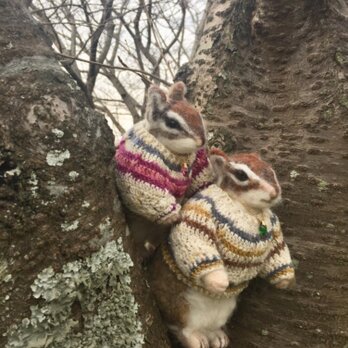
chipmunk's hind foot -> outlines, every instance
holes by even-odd
[[[211,348],[227,348],[229,344],[229,339],[227,335],[224,331],[220,329],[209,333],[208,335]]]
[[[180,341],[185,348],[210,348],[208,336],[203,333],[199,331],[193,331],[185,329],[178,335],[179,342]]]

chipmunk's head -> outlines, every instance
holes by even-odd
[[[256,153],[242,153],[228,156],[218,149],[211,150],[210,159],[216,174],[216,184],[234,198],[239,200],[244,205],[253,209],[261,209],[269,208],[280,202],[281,198],[281,189],[275,173],[270,164],[264,162]]]
[[[172,152],[179,154],[188,154],[196,151],[205,144],[206,140],[205,128],[200,113],[191,105],[185,100],[186,87],[183,82],[176,82],[169,90],[168,95],[156,85],[149,88],[147,105],[145,115],[147,127],[150,133],[154,135],[158,140]]]

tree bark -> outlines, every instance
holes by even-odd
[[[276,290],[261,281],[254,282],[242,296],[238,309],[228,327],[233,347],[342,347],[348,344],[348,257],[347,204],[348,184],[347,179],[348,99],[347,95],[348,35],[347,7],[344,2],[331,0],[303,1],[267,0],[210,1],[200,42],[186,76],[193,99],[203,110],[209,125],[210,144],[216,144],[228,151],[257,151],[273,165],[281,180],[283,191],[283,204],[276,210],[284,226],[285,235],[297,267],[297,288],[287,291]]]
[[[89,108],[84,95],[55,59],[43,31],[31,18],[21,1],[0,0],[0,241],[0,347],[140,347],[145,336],[145,347],[168,347],[164,329],[146,285],[140,265],[132,266],[128,253],[126,228],[120,203],[115,190],[113,170],[113,158],[114,150],[112,133],[102,116]]]
[[[211,133],[211,141],[230,151],[258,151],[272,163],[282,182],[284,202],[277,212],[284,225],[284,231],[296,263],[298,284],[297,289],[281,292],[260,281],[255,283],[242,295],[239,307],[228,327],[233,347],[342,347],[348,343],[348,290],[346,198],[348,192],[347,175],[347,50],[347,9],[343,1],[230,0],[226,1],[210,1],[200,43],[189,69],[190,90],[197,103],[204,109]],[[85,347],[90,346],[137,347],[145,335],[145,347],[166,348],[169,344],[139,264],[131,268],[127,250],[132,255],[120,205],[114,188],[112,158],[114,151],[111,133],[102,117],[88,108],[85,98],[54,58],[42,30],[32,20],[19,1],[0,0],[0,314],[0,347]],[[137,317],[134,296],[141,309]],[[123,243],[115,243],[121,236]]]

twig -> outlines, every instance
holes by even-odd
[[[155,66],[154,67],[154,72],[158,68],[163,58],[171,75],[174,76],[174,75],[170,66],[165,57],[168,52],[170,55],[170,50],[173,45],[178,41],[180,34],[184,27],[185,22],[186,10],[185,1],[181,0],[180,4],[182,12],[182,16],[180,24],[177,32],[174,36],[173,40],[169,43],[165,49],[163,49],[161,45],[160,40],[164,43],[165,41],[162,37],[156,25],[152,20],[145,8],[145,10],[149,21],[151,26],[153,27],[154,35],[156,41],[158,46],[161,51],[161,55],[158,60]],[[173,61],[175,61],[174,57],[172,56]]]
[[[143,75],[149,76],[155,80],[162,83],[166,86],[170,86],[171,84],[167,81],[157,77],[157,76],[142,70],[132,68],[128,67],[123,67],[105,64],[104,64],[89,60],[71,56],[57,52],[56,51],[56,55],[57,55],[64,58],[70,59],[74,61],[76,60],[91,64],[99,65],[99,66],[112,69],[127,71],[130,71],[135,73],[139,73]]]
[[[110,18],[112,11],[113,0],[109,0],[104,3],[104,9],[103,14],[101,18],[99,26],[93,34],[91,41],[90,54],[90,61],[97,61],[97,49],[99,42],[99,40],[104,30],[106,25],[106,21]],[[87,88],[91,96],[93,91],[97,77],[100,67],[100,65],[90,64],[86,82]],[[105,59],[107,52],[103,52],[109,49],[110,45],[106,46],[108,47],[104,47],[100,59],[101,60]],[[103,63],[100,60],[99,63]],[[114,28],[112,25],[112,30]]]
[[[117,129],[118,129],[121,134],[124,134],[125,132],[125,130],[121,125],[116,119],[115,117],[105,105],[103,102],[99,101],[100,105],[96,105],[95,108],[100,111],[106,113],[108,117],[109,117],[111,121]]]
[[[104,67],[103,70],[107,75],[107,77],[116,89],[119,94],[122,98],[128,109],[133,118],[134,122],[135,122],[139,121],[141,117],[140,116],[137,110],[139,106],[137,102],[128,92],[117,76],[106,69]]]
[[[141,74],[140,73],[136,73],[143,81],[146,84],[151,85],[152,82],[147,78]],[[122,57],[118,56],[118,59],[120,63],[121,63],[123,67],[128,68],[130,67],[125,63],[124,62],[121,58]]]

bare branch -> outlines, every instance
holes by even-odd
[[[86,22],[89,27],[90,32],[91,36],[93,32],[92,26],[90,21],[90,17],[89,15],[90,11],[88,7],[88,2],[87,4],[86,0],[81,0],[81,5],[85,16]]]
[[[131,36],[137,49],[139,49],[141,52],[152,65],[155,66],[157,61],[156,60],[154,56],[150,53],[150,50],[147,50],[144,46],[141,40],[141,37],[139,29],[137,29],[137,23],[135,23],[135,32],[130,28],[129,24],[125,21],[124,16],[121,16],[119,13],[115,12],[119,15],[123,25]],[[140,6],[137,13],[137,19],[141,11],[142,7]],[[141,0],[142,2],[143,4],[143,0]]]
[[[151,25],[148,25],[147,28],[147,40],[146,49],[149,50],[152,42],[152,29]],[[152,14],[152,7],[153,5],[152,0],[149,0],[149,2],[147,12],[150,18],[151,18]]]
[[[149,85],[147,86],[151,85],[151,81],[144,76],[139,73],[136,74],[141,78],[145,85]],[[118,59],[123,66],[127,68],[129,68],[129,66],[125,63],[123,61],[119,56]]]
[[[167,86],[171,85],[172,84],[165,80],[163,80],[152,74],[141,70],[127,67],[123,67],[105,64],[101,64],[101,63],[77,57],[73,57],[65,54],[59,53],[58,52],[55,54],[61,57],[66,58],[73,60],[76,60],[97,65],[102,67],[119,70],[130,71],[135,73],[139,73],[150,77]]]
[[[111,63],[113,64],[116,58],[117,53],[120,43],[121,34],[123,27],[122,23],[120,21],[118,27],[116,34],[114,34],[114,39],[115,43],[110,60]],[[123,12],[129,0],[123,0],[120,12],[122,16],[123,14]]]
[[[185,21],[186,7],[184,1],[185,0],[181,0],[180,5],[181,5],[182,13],[182,19],[178,30],[172,41],[169,43],[165,49],[162,49],[160,41],[165,42],[156,26],[147,12],[148,19],[154,31],[154,36],[158,45],[158,46],[161,50],[161,55],[156,64],[153,71],[155,72],[159,66],[163,58],[165,61],[168,69],[173,77],[174,77],[174,73],[172,72],[171,68],[166,59],[165,56],[169,51],[170,53],[170,48],[176,43],[184,26]]]
[[[97,61],[96,56],[97,58],[97,48],[99,41],[101,35],[106,25],[106,21],[110,18],[112,11],[113,0],[106,0],[104,7],[103,15],[102,15],[99,26],[92,36],[90,52],[89,60],[92,62]],[[86,82],[88,92],[91,96],[94,88],[95,83],[100,67],[90,62],[89,70],[87,78],[87,84]],[[106,52],[104,58],[104,60],[106,56]],[[109,45],[108,49],[111,46]],[[110,27],[113,28],[113,26]],[[98,62],[101,63],[103,62]]]
[[[190,8],[189,4],[203,4],[204,0],[62,0],[25,0],[32,13],[40,22],[52,41],[60,61],[86,95],[90,104],[110,116],[129,113],[136,121],[140,119],[144,112],[146,100],[146,92],[151,83],[161,84],[168,86],[181,62],[187,60],[190,46],[190,37],[192,43],[198,17],[201,12],[200,8]],[[113,108],[114,100],[122,101],[121,107]],[[193,24],[194,28],[186,27],[185,23]],[[122,117],[114,120],[122,123]],[[114,63],[118,57],[119,63]]]
[[[125,133],[125,130],[115,118],[111,111],[109,109],[101,100],[98,100],[100,105],[96,105],[95,108],[100,111],[104,113],[109,117],[113,124],[119,131],[121,134]]]
[[[137,106],[139,106],[139,105],[131,96],[127,91],[115,74],[110,71],[108,71],[104,69],[109,79],[118,92],[122,98],[133,118],[134,122],[138,122],[141,118],[137,110]]]

